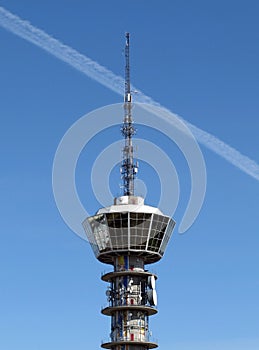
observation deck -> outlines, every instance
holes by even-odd
[[[95,215],[88,218],[83,222],[83,226],[96,257],[99,261],[109,264],[113,264],[116,257],[123,255],[132,255],[141,257],[146,265],[159,261],[163,255],[173,230],[175,223],[171,218],[165,215],[157,208],[145,205],[143,198],[134,196],[124,196],[115,198],[114,205],[99,210]]]

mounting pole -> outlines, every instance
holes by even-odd
[[[125,140],[125,144],[123,150],[123,160],[121,166],[121,171],[123,182],[123,191],[125,196],[134,196],[134,181],[138,168],[137,164],[134,164],[132,137],[136,132],[136,131],[133,125],[132,113],[132,98],[130,84],[130,72],[129,49],[129,33],[126,33],[125,56],[125,84],[124,107],[124,121],[121,130]]]

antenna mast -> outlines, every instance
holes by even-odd
[[[138,168],[137,164],[134,164],[132,137],[136,132],[136,131],[133,125],[132,112],[132,98],[130,84],[130,72],[129,49],[129,33],[126,33],[125,56],[125,84],[124,107],[124,121],[121,130],[125,140],[125,144],[123,150],[123,160],[121,166],[121,171],[123,182],[123,191],[125,196],[134,196],[134,181]]]

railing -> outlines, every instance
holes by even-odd
[[[101,277],[102,277],[107,274],[109,273],[118,272],[122,272],[120,271],[113,271],[115,270],[109,271],[105,270],[101,272]],[[142,271],[144,272],[148,272],[156,276],[157,276],[157,272],[153,269],[148,270],[146,269]],[[133,271],[129,269],[128,270],[124,269],[126,270],[122,270],[124,271]]]
[[[148,333],[138,338],[134,337],[134,340],[131,339],[131,335],[132,333],[125,336],[112,337],[112,335],[110,335],[110,338],[106,338],[101,340],[101,344],[109,343],[114,342],[128,342],[132,341],[133,343],[136,342],[150,343],[154,343],[158,344],[158,339],[151,335],[150,336],[150,332],[146,332]],[[136,336],[136,333],[133,334]]]

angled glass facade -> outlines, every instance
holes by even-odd
[[[169,217],[152,213],[134,212],[113,212],[111,213],[98,214],[87,219],[83,224],[88,236],[89,241],[92,245],[95,253],[97,257],[105,252],[128,251],[154,253],[163,256],[167,244],[171,235],[175,222]]]

